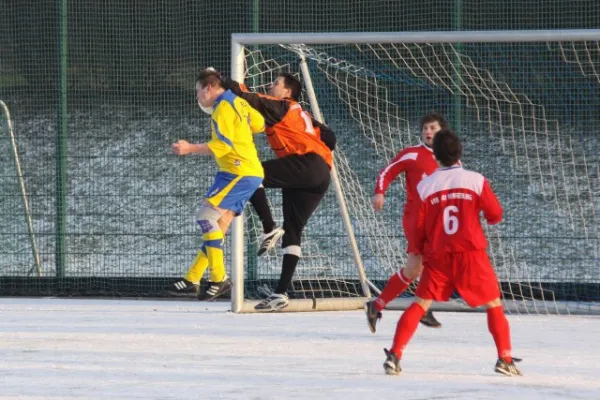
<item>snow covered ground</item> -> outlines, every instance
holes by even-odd
[[[346,400],[491,399],[600,399],[600,317],[570,316],[509,316],[513,334],[514,354],[525,359],[521,365],[524,377],[510,378],[494,374],[495,350],[483,313],[437,313],[445,327],[437,330],[420,327],[405,354],[402,374],[397,377],[383,375],[382,364],[384,357],[382,348],[390,345],[399,312],[386,312],[376,335],[370,335],[362,312],[237,315],[229,313],[229,303],[202,303],[189,301],[26,298],[0,298],[0,399],[236,399],[342,399]]]

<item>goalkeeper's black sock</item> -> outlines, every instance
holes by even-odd
[[[282,269],[280,279],[277,287],[274,293],[281,294],[285,294],[292,280],[299,258],[298,256],[291,254],[284,254],[283,259]]]
[[[265,191],[263,187],[259,187],[252,196],[249,200],[256,212],[263,225],[263,229],[264,233],[268,233],[272,231],[276,226],[272,216],[271,210],[267,199]]]

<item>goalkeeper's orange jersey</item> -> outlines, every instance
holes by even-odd
[[[309,113],[303,110],[300,104],[288,98],[281,99],[266,95],[248,92],[244,86],[232,81],[229,85],[232,92],[248,101],[251,105],[263,115],[266,127],[265,131],[270,145],[278,158],[294,155],[301,155],[309,153],[314,153],[322,157],[331,169],[333,161],[332,151],[335,146],[335,137],[328,127],[314,120]]]

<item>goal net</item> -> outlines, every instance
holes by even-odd
[[[402,178],[390,187],[383,212],[375,213],[370,204],[376,175],[400,149],[420,142],[419,117],[434,111],[445,115],[464,142],[464,165],[487,176],[506,210],[502,225],[486,228],[489,240],[489,252],[501,284],[503,299],[509,311],[532,313],[598,313],[600,297],[600,214],[600,142],[597,129],[600,119],[600,31],[528,32],[475,32],[399,34],[234,35],[232,73],[254,91],[265,92],[280,70],[297,73],[305,87],[303,102],[308,111],[318,106],[326,123],[335,131],[339,141],[334,160],[341,189],[337,194],[334,185],[306,228],[291,297],[305,305],[298,309],[318,309],[320,299],[337,298],[353,309],[368,295],[361,284],[361,265],[375,295],[390,276],[405,264],[405,239],[400,224],[405,195]],[[237,277],[246,300],[259,299],[263,290],[274,286],[281,269],[281,250],[259,258],[254,255],[261,226],[253,212],[247,211],[244,225],[243,260],[237,258]],[[281,222],[280,192],[267,190],[275,214]],[[265,141],[259,141],[263,160],[273,157]],[[348,218],[339,209],[340,198],[347,204]],[[465,307],[458,298],[450,303],[452,309]],[[251,307],[236,304],[234,311],[250,311]],[[398,304],[412,296],[412,288],[403,294]]]

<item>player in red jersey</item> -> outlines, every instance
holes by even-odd
[[[384,349],[387,357],[383,367],[387,374],[396,375],[401,371],[399,362],[407,344],[417,329],[419,321],[434,301],[447,301],[456,289],[470,307],[485,306],[487,313],[488,327],[496,345],[498,357],[495,367],[495,372],[511,376],[521,374],[514,362],[520,360],[512,357],[510,331],[500,298],[500,290],[496,275],[486,252],[487,240],[480,222],[481,212],[489,224],[498,224],[502,218],[502,208],[487,179],[481,174],[463,169],[460,163],[463,148],[459,139],[451,130],[440,130],[433,141],[433,152],[441,167],[417,185],[417,207],[419,211],[414,229],[415,244],[420,254],[425,254],[425,267],[416,291],[416,298],[399,319],[391,350]]]
[[[375,333],[377,320],[381,318],[381,312],[387,304],[403,292],[413,280],[420,276],[423,269],[422,257],[418,255],[411,232],[418,211],[417,207],[417,185],[425,177],[433,173],[438,167],[431,148],[436,133],[441,129],[448,129],[448,122],[440,115],[434,113],[424,116],[421,120],[422,143],[416,146],[407,147],[399,152],[394,158],[379,174],[376,181],[375,194],[372,200],[373,208],[379,212],[383,206],[386,192],[391,182],[401,173],[405,173],[407,194],[402,223],[408,245],[407,252],[407,263],[405,267],[390,277],[383,290],[377,298],[366,303],[365,308],[368,323],[372,333]],[[442,326],[429,310],[421,321],[424,325],[437,328]]]

